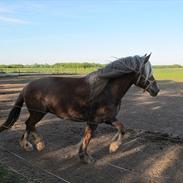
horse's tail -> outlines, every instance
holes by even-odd
[[[20,113],[22,107],[24,102],[23,94],[23,90],[19,95],[12,109],[11,110],[7,119],[0,127],[0,132],[4,131],[4,130],[8,129],[18,120]]]

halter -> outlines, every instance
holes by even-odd
[[[144,87],[145,87],[144,92],[147,91],[150,86],[155,82],[155,80],[151,81],[152,80],[146,79],[146,77],[142,73],[140,73],[136,82],[135,85],[137,85],[137,87],[142,77],[146,81],[144,82]],[[147,82],[149,82],[149,84],[146,86]],[[146,86],[146,87],[145,86]]]

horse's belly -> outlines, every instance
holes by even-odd
[[[87,119],[86,117],[82,112],[71,107],[65,110],[60,110],[56,112],[56,115],[60,117],[60,118],[73,120],[78,121],[86,121]]]

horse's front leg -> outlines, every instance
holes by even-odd
[[[114,121],[116,122],[112,122],[112,126],[118,130],[114,137],[113,138],[112,142],[109,147],[109,151],[110,153],[114,152],[118,149],[122,142],[122,137],[124,136],[125,132],[125,130],[123,124],[119,121]]]
[[[95,129],[96,131],[97,125],[95,124],[90,124],[88,123],[86,128],[85,129],[84,135],[79,149],[79,156],[82,161],[86,163],[92,163],[96,161],[89,155],[88,156],[87,149],[87,148],[91,139],[93,136]]]

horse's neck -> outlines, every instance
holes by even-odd
[[[111,80],[111,92],[113,96],[116,100],[120,100],[125,94],[132,85],[134,83],[135,79],[135,74],[133,73],[129,74],[127,74],[122,76],[122,77],[114,79]]]

